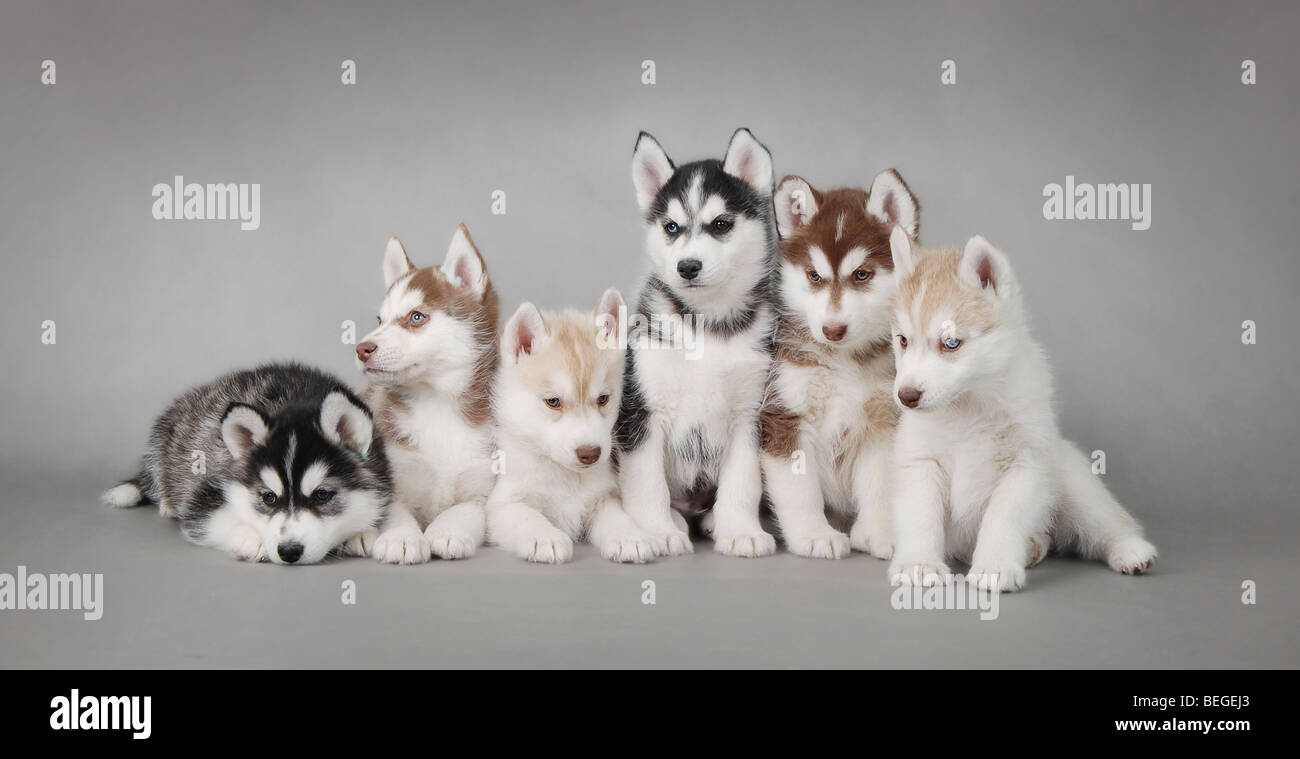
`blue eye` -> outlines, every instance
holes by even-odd
[[[941,344],[943,349],[949,351],[955,351],[961,346],[962,342],[961,340],[953,337],[949,337],[942,340]]]
[[[668,221],[663,227],[666,233],[671,236],[676,236],[680,230],[676,222]]]
[[[424,323],[427,319],[426,315],[417,311],[412,311],[409,315],[409,319],[411,323],[416,325]]]

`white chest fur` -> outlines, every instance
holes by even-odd
[[[890,407],[893,384],[892,361],[887,356],[865,363],[838,356],[824,363],[810,364],[779,363],[773,372],[772,387],[782,406],[799,416],[801,432],[800,445],[811,447],[827,505],[840,510],[851,510],[853,473],[862,452],[868,445],[888,445],[892,437],[894,425]]]
[[[396,436],[388,448],[398,498],[426,519],[457,503],[484,500],[492,488],[492,433],[490,425],[471,426],[464,418],[457,402],[439,397],[409,399],[403,408],[391,415]]]
[[[727,338],[697,330],[688,343],[692,349],[660,347],[637,348],[635,362],[638,387],[653,423],[665,429],[670,475],[681,485],[690,486],[698,473],[715,480],[717,460],[738,425],[756,426],[757,412],[761,405],[770,362],[770,354],[766,346],[767,322],[760,318],[747,330]]]

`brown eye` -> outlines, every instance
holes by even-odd
[[[408,316],[408,320],[412,326],[419,326],[427,322],[428,316],[421,312],[413,310]]]
[[[598,404],[601,406],[606,406],[610,399],[609,393],[605,393],[600,395],[597,400]]]
[[[906,337],[900,334],[898,335],[899,343],[901,348],[906,349],[908,345],[908,341]]]
[[[544,401],[548,407],[555,409],[559,409],[562,404],[560,397],[549,397],[544,399]]]
[[[807,277],[810,282],[815,284],[821,282],[822,278],[816,271],[812,269],[808,269],[806,273],[807,273]]]
[[[861,282],[868,280],[872,275],[873,271],[862,268],[858,268],[854,273],[855,280]]]
[[[383,325],[382,324],[382,317],[381,317],[377,315],[376,318],[377,324]]]

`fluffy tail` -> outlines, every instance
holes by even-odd
[[[147,476],[143,473],[101,493],[100,499],[103,504],[115,508],[125,508],[137,506],[147,503],[148,499],[146,492],[147,486]]]
[[[1125,574],[1140,574],[1153,566],[1157,557],[1157,548],[1144,538],[1141,525],[1107,490],[1100,477],[1091,472],[1091,462],[1077,447],[1062,440],[1060,457],[1063,485],[1062,506],[1056,522],[1055,539],[1063,548],[1072,548],[1084,557],[1103,560],[1115,571]]]

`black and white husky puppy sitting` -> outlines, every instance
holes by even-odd
[[[316,563],[333,552],[367,556],[390,500],[391,482],[382,442],[374,433],[370,411],[341,381],[326,373],[297,364],[277,364],[231,373],[184,393],[155,421],[140,474],[103,494],[104,502],[117,508],[156,502],[162,514],[179,520],[184,536],[197,544],[228,551],[238,559],[289,564]]]
[[[619,477],[625,510],[649,533],[656,553],[670,555],[692,551],[686,520],[697,515],[703,532],[712,534],[715,550],[725,555],[752,557],[773,554],[776,540],[760,524],[759,414],[769,369],[775,320],[777,232],[773,218],[773,172],[770,154],[747,129],[735,131],[723,160],[702,160],[676,167],[653,137],[642,132],[633,155],[633,178],[644,227],[645,247],[653,266],[628,327],[628,362],[618,428]]]

